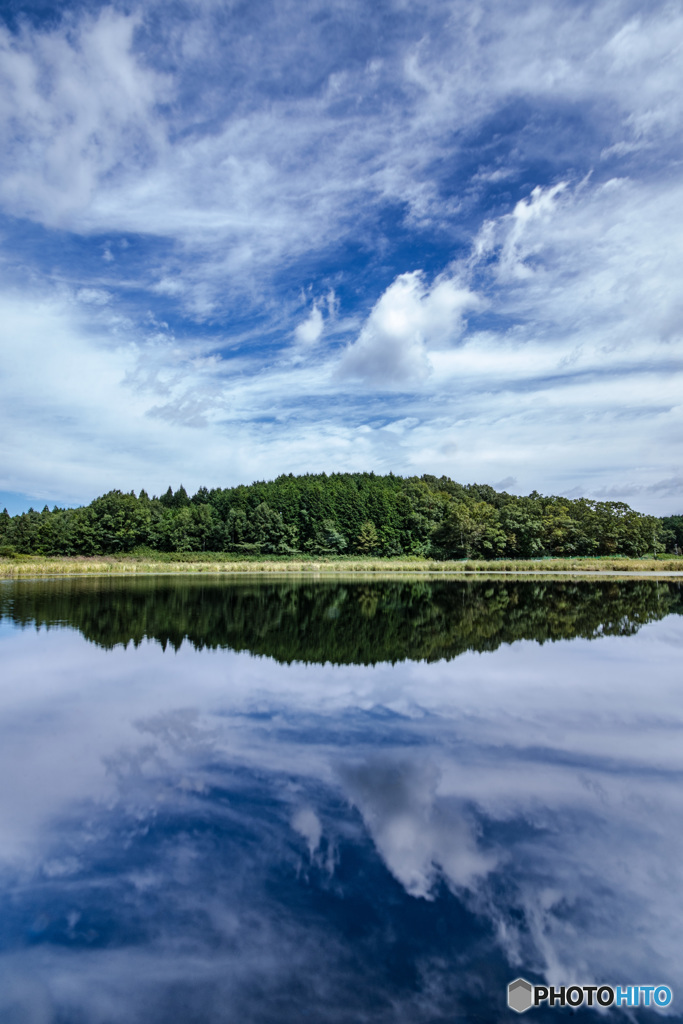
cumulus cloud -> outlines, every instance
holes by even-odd
[[[340,378],[359,379],[379,388],[389,385],[415,387],[430,375],[429,350],[453,346],[463,331],[463,313],[481,305],[481,299],[451,278],[438,278],[430,288],[425,283],[424,275],[418,271],[401,275],[393,282],[376,303],[358,337],[343,354],[339,369]]]

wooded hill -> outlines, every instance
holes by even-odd
[[[157,497],[114,490],[76,509],[47,508],[10,517],[6,510],[0,514],[0,554],[87,555],[126,553],[141,548],[173,552],[222,551],[245,555],[289,555],[338,556],[342,554],[388,556],[411,555],[441,559],[619,555],[632,556],[683,549],[683,515],[661,519],[639,513],[624,503],[531,494],[519,497],[479,484],[462,485],[446,477],[426,475],[419,477],[379,476],[372,473],[282,475],[275,480],[231,488],[199,489],[191,498],[182,486]]]

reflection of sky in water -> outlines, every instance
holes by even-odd
[[[359,666],[290,666],[227,651],[163,651],[156,643],[106,652],[67,630],[33,631],[2,627],[0,710],[2,877],[0,1020],[15,1022],[336,1021],[422,1022],[507,1019],[503,987],[517,974],[554,983],[666,983],[683,994],[683,759],[680,663],[683,650],[683,619],[673,615],[630,636],[538,646],[524,641],[484,655],[469,653],[449,662]]]

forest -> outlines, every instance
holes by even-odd
[[[369,473],[336,473],[332,474],[281,475],[277,479],[222,489],[202,487],[191,497],[182,485],[159,496],[113,490],[82,507],[33,510],[11,517],[5,509],[0,515],[0,556],[17,554],[85,556],[153,551],[176,552],[228,552],[243,556],[411,556],[437,559],[530,558],[573,556],[638,556],[683,550],[683,515],[660,518],[639,513],[623,502],[544,496],[535,491],[525,497],[497,491],[488,485],[458,483],[445,476],[404,477]]]

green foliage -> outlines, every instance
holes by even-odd
[[[663,543],[665,551],[677,555],[683,553],[683,515],[674,515],[662,519],[661,541]]]
[[[86,555],[123,554],[143,545],[152,551],[184,553],[213,551],[245,555],[285,555],[338,556],[351,553],[387,557],[412,556],[442,559],[522,559],[570,556],[640,557],[648,553],[683,550],[683,516],[661,520],[638,513],[625,504],[531,494],[519,497],[479,484],[463,485],[444,477],[377,476],[373,473],[283,475],[274,480],[226,489],[202,487],[190,498],[182,485],[175,491],[170,487],[160,498],[114,490],[81,508],[31,511],[15,517],[0,512],[0,548],[26,555]]]
[[[434,542],[443,557],[451,559],[477,557],[494,558],[500,556],[505,549],[506,535],[501,525],[499,512],[494,506],[482,500],[474,502],[468,499],[451,505],[445,520],[434,532]]]
[[[361,527],[356,540],[356,549],[360,554],[369,555],[374,554],[378,551],[379,543],[379,536],[375,524],[371,521],[366,521]]]
[[[314,555],[331,556],[342,554],[347,546],[347,539],[339,530],[336,523],[332,519],[326,518],[316,527],[314,536],[305,542],[304,550]]]

